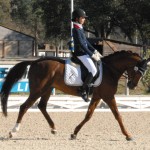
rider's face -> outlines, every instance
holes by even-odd
[[[80,17],[79,19],[79,23],[83,25],[85,21],[85,17]]]

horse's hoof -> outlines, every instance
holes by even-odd
[[[126,140],[129,141],[133,141],[135,140],[131,137],[126,137]]]
[[[75,134],[71,134],[71,140],[75,140],[76,139],[76,135]]]
[[[12,138],[12,134],[13,133],[9,132],[9,138]]]
[[[15,136],[17,134],[15,133],[10,131],[9,134],[9,138],[11,138]]]
[[[57,130],[56,129],[52,129],[51,132],[52,134],[56,134],[57,132]]]

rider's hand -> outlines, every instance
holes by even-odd
[[[93,52],[101,58],[104,57],[96,50]]]
[[[94,53],[92,56],[92,57],[95,61],[99,61],[100,59],[100,57],[96,54]]]

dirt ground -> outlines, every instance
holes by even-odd
[[[16,136],[11,139],[7,139],[8,133],[13,127],[15,123],[17,117],[17,113],[12,113],[8,113],[8,118],[3,117],[0,113],[0,150],[150,150],[150,112],[121,112],[122,117],[126,127],[133,136],[135,141],[126,141],[124,136],[121,132],[119,126],[117,122],[114,118],[111,112],[95,112],[91,120],[85,124],[85,125],[80,131],[78,135],[76,140],[70,140],[70,135],[73,131],[76,126],[85,116],[85,112],[64,112],[50,113],[56,125],[58,133],[55,135],[51,134],[50,129],[46,121],[40,112],[28,112],[24,117],[21,126],[20,130]]]

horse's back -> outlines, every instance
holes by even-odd
[[[57,74],[63,74],[64,70],[65,60],[55,57],[43,57],[45,58],[41,58],[33,62],[31,66],[30,67],[28,76],[30,81],[31,80],[32,80],[31,82],[33,81],[34,82],[36,77],[37,81],[39,78],[41,82],[41,78],[43,80],[47,80],[51,78]]]

